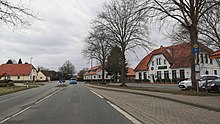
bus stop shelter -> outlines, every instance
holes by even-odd
[[[210,58],[220,58],[220,50],[219,50],[215,52],[210,55]]]

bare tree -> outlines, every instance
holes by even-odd
[[[69,79],[72,78],[73,74],[77,73],[76,72],[75,67],[68,59],[59,69],[59,70],[62,74],[62,75],[65,79]]]
[[[36,17],[37,15],[32,12],[29,8],[29,3],[27,4],[22,3],[22,1],[21,0],[16,2],[17,1],[10,2],[12,1],[6,0],[0,0],[0,25],[11,25],[15,28],[25,28],[31,24],[31,19],[35,19],[38,17]]]
[[[111,36],[108,38],[111,39],[111,43],[119,47],[122,51],[122,61],[121,80],[122,86],[125,86],[126,66],[126,61],[125,52],[129,50],[131,50],[136,47],[141,47],[145,49],[145,50],[149,50],[151,46],[151,44],[148,40],[148,31],[146,18],[146,14],[141,12],[136,12],[140,9],[141,5],[141,3],[140,5],[141,0],[114,0],[104,5],[104,11],[99,14],[98,17],[97,22],[96,20],[97,25],[104,27],[104,28],[109,35],[107,36]]]
[[[199,30],[198,28],[200,24],[199,23],[204,15],[208,12],[212,10],[218,5],[220,4],[220,0],[151,0],[151,4],[148,5],[151,5],[140,10],[141,12],[143,9],[148,10],[148,14],[162,21],[166,20],[166,19],[170,18],[174,20],[188,31],[190,35],[190,40],[192,48],[194,44],[198,44],[198,34]],[[192,88],[195,89],[196,87],[195,67],[195,56],[196,57],[198,58],[196,60],[199,60],[199,56],[192,53],[191,58],[191,72],[192,84]]]
[[[183,27],[181,25],[177,25],[179,26],[176,26],[176,28],[173,28],[171,32],[167,32],[167,37],[172,41],[174,45],[177,44],[185,43],[186,42],[190,42],[190,36],[188,30],[187,30]]]
[[[83,53],[85,57],[90,59],[95,58],[97,60],[98,60],[102,67],[102,83],[105,83],[104,79],[105,77],[105,64],[108,56],[111,49],[111,47],[107,37],[107,35],[104,29],[101,27],[94,26],[92,29],[94,30],[89,34],[89,35],[84,42],[85,44],[85,48],[83,49]]]
[[[214,48],[215,49],[220,49],[220,6],[218,5],[211,11],[207,11],[204,15],[199,22],[198,27],[198,41],[199,41],[205,44],[210,47]],[[180,25],[179,25],[175,28],[173,28],[172,32],[167,35],[173,42],[174,40],[174,44],[177,44],[185,42],[190,42],[190,35],[188,30],[182,26]]]
[[[199,27],[199,32],[203,37],[201,39],[202,42],[209,46],[213,47],[215,49],[220,49],[220,5],[218,5],[214,7],[215,8],[211,10],[213,11],[209,11],[205,13],[201,21],[202,22],[200,28]]]

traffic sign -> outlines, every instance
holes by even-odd
[[[199,44],[197,43],[193,43],[193,53],[196,54],[197,53],[198,55],[200,51]]]

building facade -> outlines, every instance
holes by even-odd
[[[29,82],[36,81],[37,79],[37,69],[31,64],[4,64],[0,65],[0,80],[9,79],[7,80],[12,80],[16,82],[18,82],[31,81]]]
[[[96,66],[91,68],[84,74],[83,79],[86,81],[101,81],[102,79],[102,66]],[[104,79],[107,80],[111,80],[111,77],[107,74],[109,73],[105,71],[104,74]]]
[[[46,75],[41,71],[38,71],[37,80],[38,81],[47,81],[48,80]]]
[[[135,75],[135,79],[138,80],[148,80],[151,82],[157,82],[162,80],[165,82],[175,82],[178,80],[183,80],[189,78],[191,78],[191,66],[190,62],[191,48],[191,44],[189,43],[184,43],[182,44],[165,47],[161,46],[160,48],[154,50],[140,61],[140,62],[135,69],[136,74]],[[199,63],[200,67],[200,75],[220,75],[220,65],[219,60],[209,58],[209,56],[213,51],[205,46],[201,44],[200,45]]]

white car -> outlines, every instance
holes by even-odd
[[[202,87],[204,83],[209,82],[210,82],[215,79],[219,77],[215,75],[201,75],[199,81],[198,80],[199,84],[199,87]],[[182,81],[178,84],[178,87],[182,89],[187,89],[191,87],[192,85],[191,77],[190,79]]]

